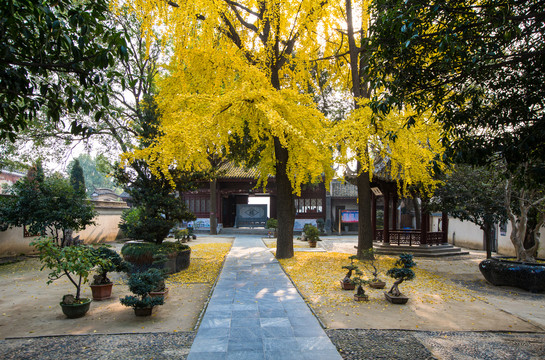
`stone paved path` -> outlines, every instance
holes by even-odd
[[[289,359],[335,360],[341,357],[321,326],[271,253],[258,236],[237,236],[230,251],[188,356],[188,360],[235,359],[239,360],[254,359]]]

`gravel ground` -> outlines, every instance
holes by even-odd
[[[516,333],[494,332],[443,332],[421,331],[345,329],[335,330],[331,329],[326,332],[345,360],[388,359],[429,359],[452,360],[471,360],[478,359],[489,360],[506,359],[529,360],[540,360],[545,358],[545,333]]]
[[[6,360],[10,359],[71,360],[83,360],[90,359],[111,360],[132,359],[136,360],[151,359],[157,360],[164,359],[186,359],[195,336],[195,332],[179,332],[173,333],[120,334],[116,335],[81,335],[25,338],[9,339],[0,341],[0,358]]]
[[[326,332],[345,360],[389,359],[396,360],[408,359],[429,360],[433,359],[448,360],[472,360],[476,359],[491,360],[502,359],[539,360],[545,358],[545,333],[464,332],[447,332],[355,329],[330,329]],[[50,359],[75,360],[98,359],[102,360],[125,359],[155,359],[186,359],[195,336],[195,332],[180,332],[176,333],[164,333],[64,336],[7,339],[0,341],[0,359]]]

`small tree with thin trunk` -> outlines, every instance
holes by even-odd
[[[516,172],[505,181],[505,206],[512,228],[510,238],[516,252],[517,260],[525,262],[535,262],[540,243],[540,229],[545,223],[545,192],[540,185],[532,175],[532,167],[527,163],[523,163]],[[529,243],[525,241],[529,234],[531,238]],[[532,219],[532,211],[533,215],[534,219]]]
[[[464,221],[469,221],[480,227],[484,232],[487,257],[491,258],[491,246],[493,239],[493,228],[496,223],[506,221],[507,217],[506,208],[504,200],[503,180],[496,170],[484,167],[477,167],[461,164],[455,167],[455,171],[445,177],[443,185],[438,188],[428,204],[428,208],[446,211],[449,215]]]

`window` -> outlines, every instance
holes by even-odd
[[[305,213],[307,214],[312,213],[323,213],[323,202],[321,198],[296,198],[295,201],[295,206],[296,212],[300,214]]]

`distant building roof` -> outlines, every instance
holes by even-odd
[[[117,201],[121,200],[121,197],[114,192],[113,190],[105,188],[96,188],[91,195],[92,200],[105,201]]]
[[[225,179],[258,179],[260,175],[258,169],[254,167],[255,168],[246,168],[238,166],[233,163],[226,163],[221,165],[219,170],[220,178]]]

